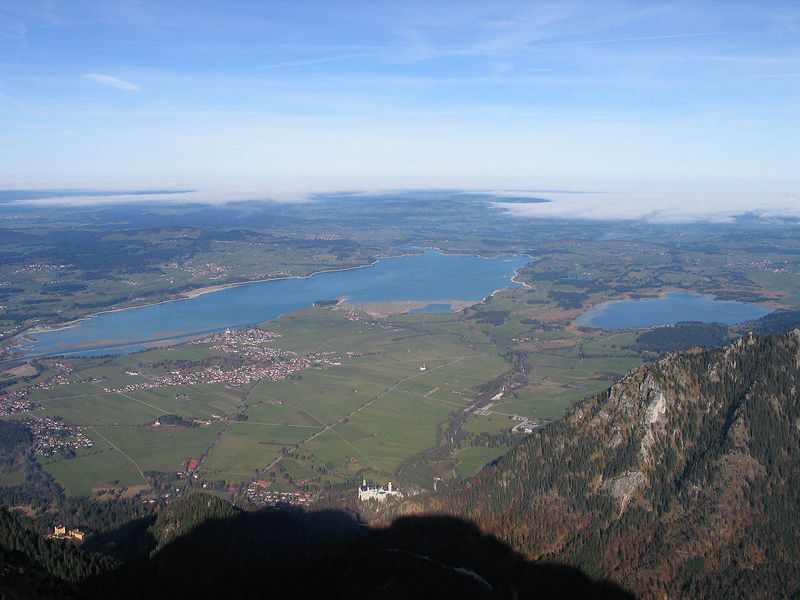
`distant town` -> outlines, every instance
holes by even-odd
[[[25,419],[22,423],[28,428],[35,438],[35,452],[44,456],[50,456],[58,452],[67,454],[74,453],[77,449],[92,447],[94,443],[83,432],[86,428],[78,426],[65,424],[59,419],[47,417]]]
[[[267,481],[260,480],[252,482],[245,487],[243,494],[244,497],[251,505],[264,507],[281,505],[302,506],[306,505],[321,498],[320,494],[295,491],[281,491],[270,489],[271,482]]]

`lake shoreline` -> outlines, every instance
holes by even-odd
[[[696,321],[707,323],[717,322],[728,325],[732,325],[759,318],[782,307],[779,303],[772,301],[760,304],[731,300],[718,300],[716,295],[669,287],[653,292],[653,296],[645,298],[632,298],[627,293],[623,298],[605,301],[591,306],[580,312],[573,320],[570,325],[610,330],[615,329],[641,329],[668,326],[676,323]],[[622,305],[626,306],[630,309],[632,304],[642,302],[681,302],[706,302],[717,305],[713,308],[720,309],[727,306],[742,311],[749,311],[754,314],[742,319],[741,316],[726,316],[721,319],[715,319],[709,320],[695,316],[691,318],[668,318],[666,323],[656,322],[647,324],[601,325],[593,323],[598,320],[608,316],[608,312]],[[680,295],[693,297],[685,298],[674,297]],[[629,315],[629,318],[642,318],[639,316]],[[755,314],[762,310],[766,311],[761,314]]]
[[[406,257],[420,254],[413,252],[407,252],[395,255],[382,256],[367,264],[333,269],[324,269],[305,275],[291,275],[205,286],[182,292],[177,292],[177,297],[147,303],[104,310],[88,314],[55,326],[35,327],[20,335],[34,335],[38,333],[47,333],[72,328],[87,320],[100,315],[125,311],[192,299],[207,294],[247,285],[275,281],[294,279],[307,279],[320,274],[349,271],[371,267],[377,265],[381,260]],[[441,248],[433,246],[417,247],[421,250],[434,250],[445,256],[473,256],[487,260],[494,259],[477,253],[461,252],[445,252]],[[518,275],[516,271],[511,281],[530,288],[528,284],[516,279]],[[519,256],[527,256],[532,259],[536,258],[526,253],[518,253]],[[495,258],[503,256],[512,256],[505,254],[498,254]],[[493,294],[504,288],[500,288],[492,293]]]
[[[298,281],[307,280],[315,276],[333,273],[350,272],[376,266],[384,260],[414,256],[423,256],[429,252],[435,252],[442,257],[457,256],[480,258],[487,260],[499,260],[507,256],[510,260],[516,256],[516,263],[511,280],[514,284],[525,285],[518,280],[519,270],[524,265],[518,264],[522,258],[533,258],[528,254],[500,254],[493,258],[474,253],[460,253],[444,252],[438,247],[427,247],[397,253],[380,256],[365,264],[329,269],[322,269],[303,275],[290,275],[204,286],[183,292],[177,292],[176,296],[153,302],[104,310],[89,314],[55,326],[42,326],[30,329],[16,338],[14,359],[26,360],[33,354],[37,354],[35,348],[45,335],[76,328],[97,317],[135,309],[152,307],[187,300],[195,299],[205,295],[253,284],[293,280]],[[451,304],[459,304],[458,309],[474,303],[458,299]],[[420,307],[417,300],[409,300],[405,303],[413,303],[405,312]],[[359,300],[359,304],[379,305],[383,301],[364,302]],[[383,317],[386,309],[382,307],[376,311]],[[395,304],[391,313],[397,312],[397,301],[389,301]],[[509,286],[503,285],[492,292],[492,294]],[[265,322],[278,317],[267,317]]]
[[[34,335],[38,333],[48,333],[73,328],[86,321],[101,315],[143,308],[194,299],[203,295],[247,285],[267,282],[294,279],[307,279],[316,275],[327,273],[340,272],[366,268],[376,265],[379,261],[388,258],[396,258],[409,255],[408,253],[396,256],[381,257],[368,264],[334,269],[316,271],[306,275],[292,275],[237,282],[200,287],[177,293],[177,297],[164,299],[159,301],[99,311],[72,320],[57,326],[32,328],[19,336],[28,335]]]

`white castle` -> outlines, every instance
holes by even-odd
[[[391,482],[388,482],[388,488],[378,487],[372,487],[368,486],[366,480],[363,480],[362,485],[358,488],[359,500],[364,501],[372,499],[378,500],[380,502],[385,502],[388,496],[402,497],[403,495],[399,490],[393,489]]]

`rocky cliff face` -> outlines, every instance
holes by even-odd
[[[440,495],[405,506],[406,511],[437,509],[470,518],[532,558],[568,561],[593,574],[610,577],[644,597],[780,597],[793,594],[800,584],[800,404],[800,330],[777,336],[750,336],[722,349],[676,353],[628,374],[604,394],[580,402],[563,420],[535,435],[496,464],[480,473],[465,490]]]

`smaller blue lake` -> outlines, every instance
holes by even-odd
[[[711,296],[680,292],[669,292],[656,299],[636,300],[604,303],[597,306],[595,310],[585,313],[576,319],[576,324],[607,329],[642,327],[672,324],[678,322],[694,321],[723,323],[729,325],[759,318],[773,310],[766,307],[731,301],[717,301]]]

